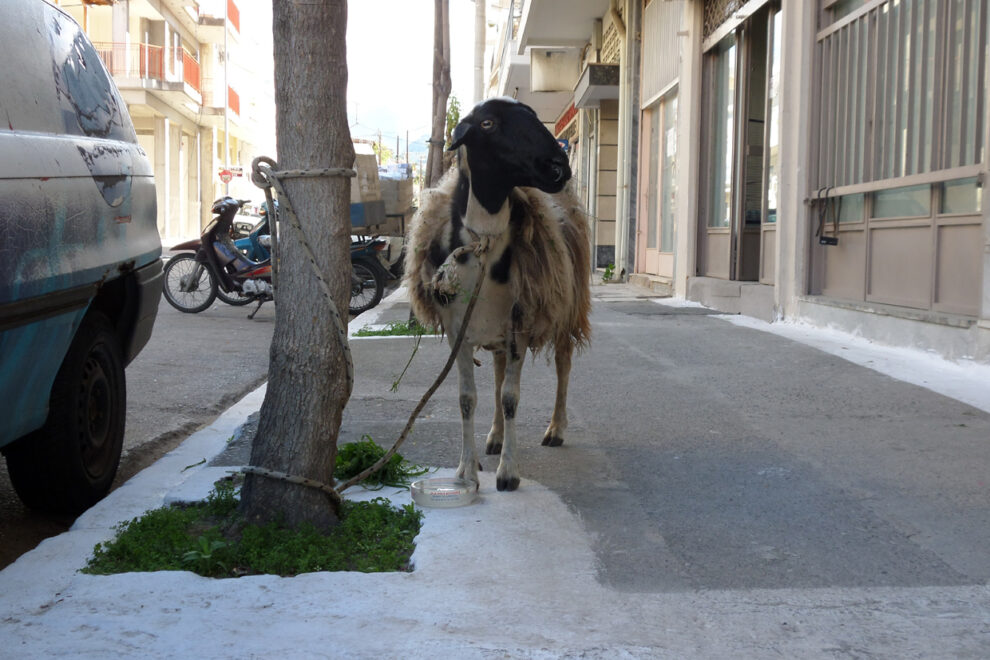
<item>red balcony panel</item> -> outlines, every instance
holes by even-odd
[[[231,26],[239,33],[239,9],[233,0],[227,0],[227,18]]]
[[[240,107],[239,96],[232,88],[228,86],[228,108],[236,114],[240,116]]]
[[[194,88],[197,92],[201,92],[200,71],[200,64],[188,53],[183,50],[183,79],[186,84]]]

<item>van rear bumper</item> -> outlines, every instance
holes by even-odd
[[[162,293],[163,283],[163,266],[162,261],[159,257],[146,266],[134,270],[132,279],[134,290],[129,293],[135,306],[133,331],[124,346],[124,352],[125,364],[130,363],[140,352],[150,339],[153,329]]]

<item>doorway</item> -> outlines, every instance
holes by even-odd
[[[772,281],[772,248],[776,218],[776,162],[772,156],[778,147],[776,136],[778,116],[773,113],[779,68],[774,66],[778,59],[773,36],[779,33],[778,9],[765,6],[707,52],[704,64],[704,93],[703,154],[699,205],[704,221],[699,223],[698,274],[706,276],[737,281]]]
[[[638,271],[672,280],[674,268],[674,227],[676,208],[676,135],[677,95],[674,89],[642,112],[641,128],[643,137],[640,170],[640,202],[638,206],[638,233],[646,239],[638,242],[644,248],[640,254]]]

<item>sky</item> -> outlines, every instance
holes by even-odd
[[[349,0],[347,37],[348,81],[347,101],[349,124],[353,138],[377,140],[379,131],[386,146],[395,149],[396,137],[400,137],[400,151],[405,151],[406,130],[412,142],[429,136],[432,110],[433,24],[434,0]],[[449,0],[451,31],[451,67],[452,95],[457,96],[465,113],[473,104],[474,36],[475,3],[471,0]],[[242,22],[242,29],[251,34],[244,41],[259,52],[271,52],[271,4],[266,0],[240,0],[242,16],[249,15],[252,20]],[[250,88],[256,79],[255,68],[248,66],[236,74],[242,85]],[[501,20],[489,10],[488,22]]]
[[[376,139],[380,129],[385,145],[395,148],[396,136],[401,137],[400,149],[405,150],[406,130],[413,141],[430,132],[432,105],[434,5],[433,0],[351,0],[348,5],[348,117],[353,138]],[[457,97],[465,111],[472,105],[473,87],[475,6],[473,0],[449,0],[451,32],[451,68],[452,94]]]

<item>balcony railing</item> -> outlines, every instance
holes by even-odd
[[[94,46],[110,72],[114,77],[135,78],[171,82],[179,81],[166,75],[165,66],[165,50],[160,46],[145,44],[129,44],[114,42],[95,42]],[[201,93],[200,65],[194,57],[183,50],[182,57],[181,71],[177,72],[183,82],[193,88],[197,93]]]

